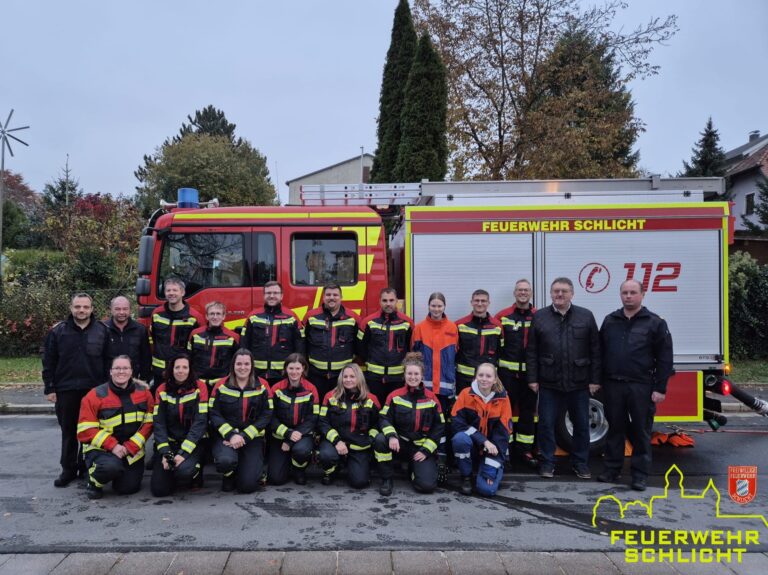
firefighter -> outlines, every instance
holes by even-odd
[[[571,304],[574,294],[573,283],[568,277],[557,277],[552,283],[549,290],[553,305],[537,310],[530,327],[526,352],[527,377],[531,390],[539,394],[538,417],[539,475],[544,478],[553,478],[555,469],[555,426],[562,409],[566,407],[573,426],[573,442],[571,452],[572,471],[581,479],[592,479],[588,463],[590,441],[589,426],[589,398],[600,390],[601,366],[599,333],[592,311]]]
[[[606,316],[600,329],[603,363],[603,388],[606,414],[609,426],[604,458],[604,471],[596,478],[602,482],[617,482],[624,462],[625,437],[627,434],[632,445],[631,468],[631,488],[644,492],[651,463],[651,431],[657,403],[664,402],[668,380],[673,373],[673,351],[672,340],[665,320],[643,306],[644,288],[641,282],[631,278],[620,285],[622,307]]]
[[[88,472],[87,495],[89,499],[100,499],[103,495],[103,486],[111,481],[117,494],[131,494],[139,491],[144,471],[144,445],[152,432],[153,404],[152,395],[146,385],[133,383],[131,359],[126,354],[113,359],[108,381],[89,391],[82,401],[77,428],[77,438],[83,445]]]
[[[268,476],[269,482],[278,485],[284,484],[288,479],[291,467],[296,485],[306,485],[305,471],[310,459],[315,440],[315,432],[320,411],[320,401],[316,388],[304,377],[308,370],[308,364],[301,354],[293,353],[286,358],[284,371],[285,377],[273,387],[274,414],[270,426]]]
[[[183,300],[185,293],[185,284],[181,279],[172,277],[164,280],[164,293],[166,300],[165,304],[156,309],[151,315],[149,332],[153,353],[152,361],[153,373],[153,393],[161,383],[167,361],[178,354],[187,352],[187,345],[192,332],[204,323],[202,316],[187,303]]]
[[[345,309],[342,303],[342,290],[337,284],[329,284],[323,287],[322,294],[323,302],[321,307],[314,309],[307,313],[305,330],[308,361],[310,366],[309,379],[316,387],[321,398],[334,388],[342,368],[353,361],[356,353],[357,326],[360,318],[355,314]]]
[[[471,298],[472,313],[456,321],[459,339],[456,361],[456,371],[457,393],[466,388],[472,383],[476,369],[480,364],[485,362],[497,365],[499,351],[503,344],[501,326],[497,319],[488,313],[490,298],[487,291],[480,289],[473,291]]]
[[[250,350],[254,357],[256,376],[267,380],[270,386],[281,380],[287,356],[293,353],[305,354],[304,331],[302,324],[293,312],[282,308],[283,292],[281,284],[276,281],[268,281],[264,286],[264,306],[253,311],[247,319],[240,344],[242,348]]]
[[[209,401],[209,412],[211,423],[217,434],[213,439],[212,451],[217,471],[223,474],[222,491],[232,491],[236,488],[242,493],[252,493],[259,487],[264,465],[264,437],[273,413],[272,393],[266,381],[255,376],[252,352],[240,348],[234,355],[229,376],[216,382]]]
[[[375,396],[369,393],[362,371],[357,364],[349,364],[340,371],[335,389],[329,392],[324,398],[320,413],[318,427],[321,437],[318,454],[323,473],[322,485],[330,485],[333,480],[333,474],[341,458],[345,458],[349,485],[357,490],[369,486],[371,451],[376,439],[380,434],[378,427],[378,415],[380,406]],[[377,463],[387,459],[388,454],[376,452],[375,456]]]
[[[439,292],[433,292],[428,299],[429,312],[426,319],[415,326],[413,340],[413,350],[421,353],[424,359],[424,385],[438,397],[445,420],[445,431],[439,442],[438,453],[438,481],[443,484],[447,478],[448,466],[448,448],[447,439],[451,434],[450,416],[455,397],[456,375],[455,364],[456,350],[458,343],[458,330],[455,324],[449,320],[445,313],[446,303],[445,296]]]
[[[223,303],[214,300],[205,305],[207,326],[199,327],[192,331],[187,346],[192,367],[199,378],[207,385],[209,393],[216,381],[227,375],[235,352],[239,347],[240,336],[227,328],[223,324],[227,309]]]
[[[56,324],[48,333],[44,344],[42,363],[43,367],[42,376],[47,400],[54,403],[57,420],[61,430],[61,450],[60,463],[62,471],[54,481],[55,487],[65,487],[85,470],[82,452],[77,439],[78,419],[82,399],[90,390],[106,381],[109,373],[108,348],[108,332],[106,326],[94,317],[92,299],[88,294],[78,293],[71,298],[69,318]]]
[[[518,410],[518,420],[511,438],[514,453],[528,466],[535,469],[539,466],[533,453],[534,437],[534,420],[538,395],[528,387],[526,376],[525,352],[530,324],[537,309],[531,304],[532,287],[528,279],[520,279],[515,284],[514,293],[515,301],[513,305],[498,312],[495,317],[501,323],[503,344],[499,353],[499,365],[498,374],[513,407],[516,405]]]
[[[470,386],[460,393],[453,408],[453,430],[452,445],[461,476],[460,492],[465,495],[471,495],[473,487],[471,473],[475,465],[478,470],[474,487],[480,495],[490,497],[496,494],[503,476],[503,468],[512,427],[512,413],[508,397],[492,363],[482,363],[477,369],[475,378]]]
[[[431,493],[436,488],[438,481],[437,449],[444,432],[444,420],[440,404],[436,396],[423,385],[424,368],[422,353],[411,353],[406,355],[404,362],[404,386],[390,394],[380,412],[380,425],[383,435],[377,436],[375,448],[376,453],[390,453],[389,458],[383,458],[380,465],[382,480],[380,495],[390,496],[393,488],[393,468],[392,453],[408,462],[408,473],[415,491],[422,493]]]
[[[150,381],[151,375],[151,353],[147,330],[145,326],[131,318],[131,303],[125,296],[117,296],[110,301],[110,318],[104,322],[109,332],[108,347],[107,355],[110,361],[120,355],[129,355],[134,369],[133,377],[146,382]]]
[[[383,405],[390,393],[403,385],[403,360],[411,345],[413,322],[409,317],[397,311],[397,291],[393,288],[383,288],[380,293],[381,309],[362,320],[357,334],[358,340],[358,354],[366,366],[366,382],[370,390]]]
[[[179,355],[168,362],[164,382],[156,390],[153,417],[155,444],[160,457],[155,457],[150,486],[152,494],[157,497],[169,496],[177,486],[199,485],[202,478],[201,453],[201,443],[208,426],[208,388],[203,380],[198,380],[187,355]]]

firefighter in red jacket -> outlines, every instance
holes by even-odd
[[[307,354],[310,367],[308,378],[315,386],[322,398],[336,386],[339,374],[342,368],[353,361],[356,353],[357,327],[360,319],[356,314],[345,309],[342,303],[342,294],[340,286],[328,283],[322,290],[323,303],[321,307],[311,310],[305,318],[305,327]]]
[[[322,480],[323,485],[331,485],[332,476],[341,458],[346,457],[348,480],[351,487],[358,489],[368,487],[370,480],[370,467],[371,453],[376,437],[380,435],[378,427],[378,415],[380,406],[375,396],[369,393],[360,367],[356,364],[349,364],[342,369],[339,375],[336,388],[325,396],[320,412],[320,417],[318,426],[321,437],[318,453],[320,464],[324,472]],[[376,452],[376,462],[380,462],[387,458],[387,454]]]
[[[236,488],[242,493],[252,493],[258,488],[264,466],[264,436],[273,414],[273,401],[271,391],[266,381],[255,376],[252,355],[247,349],[240,349],[235,353],[230,374],[216,383],[209,401],[209,413],[212,426],[216,429],[216,435],[213,439],[212,451],[217,471],[224,475],[222,491],[232,491]]]
[[[205,382],[210,392],[215,382],[227,375],[235,352],[239,347],[240,336],[223,325],[227,310],[223,302],[213,301],[205,305],[207,326],[198,328],[192,331],[187,345],[192,367],[198,378]]]
[[[393,453],[408,462],[409,472],[414,489],[421,493],[431,493],[436,488],[438,481],[437,451],[446,426],[440,404],[436,396],[423,385],[424,366],[421,353],[408,353],[404,361],[404,370],[405,385],[389,395],[384,406],[380,412],[380,424],[383,436],[377,436],[375,447],[376,453],[389,453],[389,457],[383,458],[380,466],[382,478],[381,495],[388,496],[392,493]]]
[[[403,385],[404,366],[402,362],[410,348],[414,322],[407,316],[397,311],[397,291],[393,288],[383,288],[380,294],[381,309],[363,319],[360,324],[358,332],[358,354],[362,360],[366,362],[366,382],[370,390],[377,398],[382,405],[390,393]]]
[[[112,360],[109,381],[91,390],[82,400],[78,425],[78,439],[84,446],[85,460],[88,471],[87,494],[90,500],[103,497],[103,486],[112,481],[115,492],[121,494],[131,494],[139,491],[144,471],[144,446],[152,431],[153,409],[153,399],[148,387],[133,383],[131,360],[127,355],[121,355]]]
[[[501,324],[503,334],[503,343],[499,354],[498,375],[508,395],[512,406],[518,406],[518,420],[514,430],[514,436],[511,440],[514,452],[529,467],[536,469],[538,464],[533,452],[537,394],[528,387],[526,375],[525,351],[527,346],[528,331],[536,309],[531,303],[532,287],[528,280],[522,278],[516,282],[514,292],[515,304],[498,312],[495,317]]]
[[[285,361],[288,356],[293,353],[305,354],[304,329],[300,321],[292,311],[282,307],[283,291],[280,283],[276,281],[268,281],[264,286],[264,306],[251,312],[246,321],[240,344],[242,348],[249,349],[254,357],[254,365],[257,376],[266,379],[271,386],[282,379]]]
[[[156,309],[151,316],[149,334],[152,347],[153,391],[161,384],[167,361],[178,354],[187,352],[187,345],[192,332],[198,327],[204,324],[202,316],[187,303],[183,300],[185,293],[185,283],[179,278],[169,278],[164,281],[164,294],[167,301],[164,305]]]
[[[272,387],[274,407],[274,413],[270,426],[268,477],[269,482],[277,485],[284,484],[288,478],[291,467],[296,485],[306,485],[305,471],[310,459],[315,440],[315,432],[320,411],[320,402],[316,388],[304,376],[309,368],[302,354],[295,353],[288,356],[285,361],[285,378]]]
[[[191,368],[189,356],[181,355],[169,361],[164,383],[159,386],[156,392],[153,418],[155,443],[159,456],[155,458],[150,485],[152,494],[157,497],[169,496],[177,486],[199,485],[202,478],[201,457],[201,443],[208,426],[208,388],[204,381],[197,379],[195,371]]]
[[[479,289],[473,292],[471,298],[472,313],[456,321],[459,339],[456,361],[456,394],[468,387],[472,383],[476,369],[482,363],[490,363],[497,366],[499,351],[503,344],[501,324],[492,316],[488,312],[490,298],[487,291]]]

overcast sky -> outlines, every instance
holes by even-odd
[[[6,157],[6,169],[21,173],[32,188],[38,191],[59,174],[69,153],[70,167],[86,192],[134,194],[136,167],[168,137],[175,134],[187,115],[210,104],[223,110],[238,132],[268,157],[268,167],[284,202],[287,197],[285,181],[360,154],[360,146],[373,153],[381,76],[397,0],[266,1],[134,0],[130,2],[2,0],[0,15],[0,122],[15,108],[11,126],[31,125],[31,129],[17,132],[31,147],[14,146],[15,158]],[[710,114],[727,150],[746,142],[750,130],[768,131],[768,75],[764,72],[768,55],[768,3],[761,0],[632,0],[616,24],[629,28],[655,15],[677,14],[680,31],[668,45],[655,48],[651,61],[661,66],[661,74],[631,85],[638,116],[647,127],[639,142],[641,168],[665,175],[679,171]]]

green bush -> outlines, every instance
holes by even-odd
[[[730,348],[732,355],[736,358],[759,358],[768,357],[768,314],[764,311],[768,309],[768,266],[762,266],[746,252],[736,252],[729,257],[729,290],[730,304],[729,308]]]

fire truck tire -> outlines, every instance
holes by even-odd
[[[608,430],[608,424],[602,400],[602,394],[599,394],[595,397],[591,397],[589,406],[590,414],[589,418],[590,434],[590,455],[594,456],[598,456],[603,453]],[[559,447],[566,451],[570,452],[573,440],[573,426],[566,409],[559,416],[555,428],[556,440]]]

